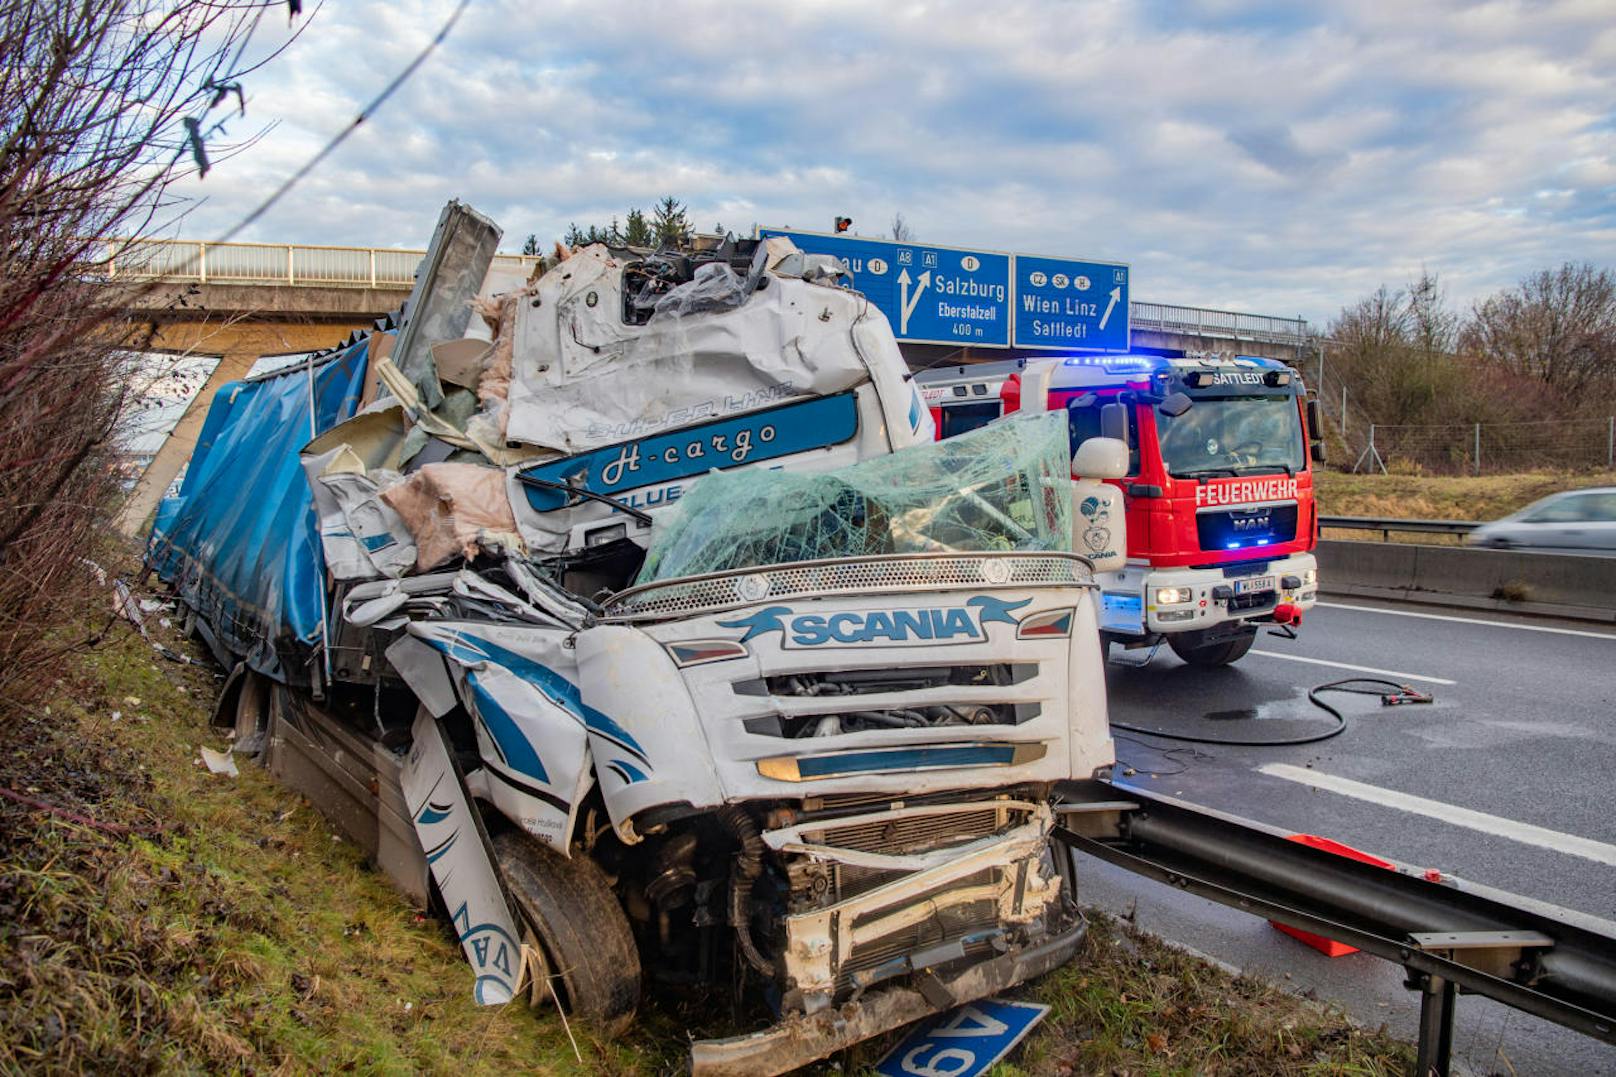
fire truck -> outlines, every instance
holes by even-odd
[[[942,439],[1019,410],[1065,410],[1072,449],[1094,436],[1115,437],[1128,445],[1128,475],[1113,482],[1125,495],[1127,565],[1103,576],[1102,638],[1132,648],[1166,644],[1191,665],[1226,665],[1243,657],[1264,625],[1293,631],[1318,597],[1315,546],[1318,530],[1312,465],[1324,460],[1315,402],[1307,399],[1301,376],[1283,363],[1264,358],[1204,356],[1180,358],[1134,354],[1057,356],[933,369],[915,376]]]

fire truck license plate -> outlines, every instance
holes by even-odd
[[[1234,581],[1234,594],[1241,595],[1274,590],[1275,586],[1275,577],[1260,577],[1256,578]]]

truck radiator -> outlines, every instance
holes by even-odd
[[[893,959],[922,949],[992,931],[998,924],[998,902],[995,895],[1002,869],[996,868],[979,872],[905,901],[906,906],[933,904],[926,918],[869,941],[856,944],[838,971],[838,991],[852,986],[854,974],[876,968]],[[852,926],[855,930],[890,913],[888,908],[854,918]],[[980,893],[975,899],[960,901],[960,896]]]

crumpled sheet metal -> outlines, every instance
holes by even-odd
[[[944,906],[993,901],[1000,924],[1025,923],[1038,918],[1060,894],[1060,876],[1044,862],[1053,817],[1047,805],[1037,803],[1024,821],[997,835],[949,848],[950,856],[930,857],[921,869],[831,905],[786,916],[786,971],[808,1002],[810,1012],[829,1002],[835,992],[838,976],[858,945],[869,945],[936,916]],[[950,886],[992,869],[994,880],[969,886]]]
[[[380,493],[381,500],[398,514],[408,531],[414,536],[417,550],[416,571],[428,571],[456,557],[475,558],[481,537],[494,534],[507,540],[517,528],[505,490],[505,475],[502,469],[462,463],[428,464]]]
[[[496,251],[502,232],[492,221],[455,199],[445,206],[405,310],[404,321],[398,333],[393,359],[428,408],[436,407],[442,400],[441,386],[429,351],[433,343],[457,339],[464,333],[471,316],[471,301],[478,295]]]
[[[855,293],[771,275],[741,303],[679,316],[666,312],[645,325],[625,324],[622,313],[622,264],[600,245],[581,250],[537,281],[532,296],[517,305],[507,437],[568,455],[677,427],[696,417],[744,412],[799,396],[837,393],[867,380],[871,374],[849,334],[860,319],[882,317]],[[898,398],[903,392],[901,358],[883,392]],[[730,280],[716,273],[693,283],[722,292]]]
[[[1068,438],[1064,412],[1011,416],[958,437],[910,448],[816,475],[755,469],[705,475],[660,521],[637,583],[802,561],[908,553],[1071,550],[1072,538]]]
[[[305,454],[302,459],[319,522],[320,539],[327,570],[334,579],[345,581],[372,579],[377,576],[398,577],[414,567],[418,555],[414,540],[398,513],[379,499],[381,487],[399,478],[396,473],[383,470],[367,471],[356,452],[344,443],[317,455]]]

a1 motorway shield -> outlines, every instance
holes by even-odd
[[[1129,348],[1129,268],[1122,264],[1016,255],[1015,260],[1015,301],[1014,342],[1017,347],[1127,352]]]
[[[886,315],[897,339],[913,342],[1005,347],[1010,343],[1010,258],[1009,254],[767,228],[758,230],[761,237],[785,235],[806,253],[835,255],[848,263],[855,287]]]

